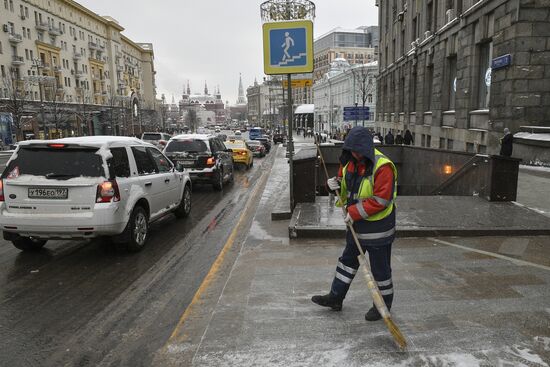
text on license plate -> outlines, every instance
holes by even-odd
[[[28,198],[51,199],[68,199],[68,188],[28,188]]]

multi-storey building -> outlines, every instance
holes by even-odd
[[[377,25],[368,27],[361,27],[352,30],[348,30],[341,28],[336,28],[323,35],[314,41],[314,67],[313,80],[316,81],[322,78],[329,70],[333,61],[338,58],[344,58],[351,64],[363,64],[377,60],[379,33]]]
[[[314,114],[315,130],[327,132],[331,134],[338,132],[342,133],[357,125],[373,128],[376,114],[376,80],[378,73],[378,62],[374,62],[358,65],[351,65],[344,59],[333,60],[330,71],[320,80],[316,81],[313,87],[314,101]],[[369,107],[370,113],[366,120],[344,121],[344,107]]]
[[[134,124],[141,126],[143,118],[141,112],[156,109],[156,94],[153,44],[135,43],[120,33],[125,29],[111,17],[102,17],[72,0],[7,0],[0,4],[0,21],[2,29],[0,33],[0,71],[2,78],[0,85],[0,98],[9,98],[11,87],[5,84],[18,85],[32,113],[33,102],[62,104],[66,110],[82,104],[96,105],[93,122],[87,129],[87,133],[107,133],[100,121],[106,106],[132,106],[131,131],[135,133]],[[43,125],[49,118],[47,110],[45,114],[37,114],[37,125]],[[107,126],[122,125],[111,121]],[[117,126],[118,132],[124,133],[122,126]],[[64,135],[71,132],[60,132],[56,135]]]
[[[422,146],[485,153],[498,153],[500,136],[506,126],[515,133],[524,125],[542,125],[550,121],[550,27],[550,11],[546,0],[520,1],[492,0],[402,0],[379,1],[380,47],[380,69],[378,94],[377,123],[381,131],[410,129],[416,137],[415,143]]]
[[[224,104],[219,87],[217,89],[214,94],[210,94],[206,83],[205,82],[204,93],[200,94],[201,93],[192,94],[191,89],[188,82],[187,87],[182,96],[182,99],[179,103],[180,111],[188,120],[194,116],[199,115],[206,116],[200,121],[204,124],[215,124],[219,125],[225,123],[226,119],[226,113]],[[188,111],[194,111],[191,115]],[[206,111],[210,113],[201,113]]]
[[[280,77],[267,77],[261,85],[255,80],[253,85],[247,88],[248,112],[248,120],[250,124],[257,126],[269,127],[279,125],[282,121],[286,106],[284,105],[283,94],[287,92],[285,88],[284,92]]]

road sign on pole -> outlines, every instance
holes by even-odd
[[[263,24],[264,60],[264,72],[268,75],[284,74],[307,73],[313,72],[313,22],[309,20],[300,20],[298,21],[276,22]]]
[[[344,121],[370,120],[369,119],[370,109],[368,106],[362,107],[363,106],[359,106],[357,107],[344,107],[343,112]]]

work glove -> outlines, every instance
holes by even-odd
[[[352,226],[354,222],[354,221],[349,213],[350,212],[347,212],[345,218],[344,219],[344,223],[345,221],[346,225],[348,225]]]
[[[340,190],[340,179],[337,177],[333,177],[327,180],[327,185],[329,188],[329,189],[333,191]]]

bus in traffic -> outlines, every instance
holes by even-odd
[[[255,140],[263,137],[265,133],[263,128],[259,127],[254,127],[249,130],[249,139],[251,140]]]

